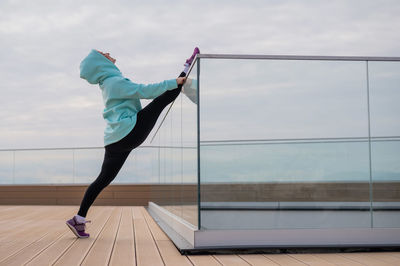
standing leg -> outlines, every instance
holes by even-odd
[[[118,153],[116,152],[112,152],[106,147],[104,159],[102,166],[101,172],[97,178],[87,189],[84,196],[79,209],[78,215],[82,217],[86,217],[88,210],[100,192],[114,180],[127,158],[130,152],[122,152]]]
[[[129,154],[131,150],[140,145],[146,138],[150,132],[162,110],[178,96],[183,85],[179,85],[178,88],[166,92],[156,98],[148,105],[138,113],[138,117],[137,122],[134,128],[127,137],[116,143],[106,146],[105,154],[101,172],[95,181],[87,189],[81,203],[78,215],[85,218],[88,210],[100,192],[114,180]],[[181,77],[186,75],[183,71],[180,76]]]

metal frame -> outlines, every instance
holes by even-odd
[[[200,137],[200,94],[199,90],[200,86],[200,59],[195,58],[197,65],[197,96],[197,176],[198,180],[197,187],[197,206],[198,224],[197,222],[198,229],[201,229],[201,190],[200,192],[201,187],[200,158],[200,146],[201,148],[200,142],[201,138]]]
[[[299,55],[250,55],[228,54],[198,54],[195,60],[198,58],[202,58],[225,59],[252,59],[287,60],[328,60],[333,61],[337,60],[344,61],[400,61],[400,57],[384,57],[362,56],[321,56]]]
[[[194,249],[201,249],[226,248],[269,248],[308,247],[327,247],[331,248],[346,247],[400,247],[400,229],[396,228],[336,228],[334,229],[283,229],[261,230],[203,230],[194,232]]]

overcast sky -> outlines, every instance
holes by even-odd
[[[176,77],[182,69],[182,65],[195,46],[199,46],[202,53],[315,55],[372,56],[400,56],[400,16],[400,2],[396,0],[322,1],[263,1],[127,1],[122,0],[104,1],[95,0],[81,1],[56,1],[52,0],[18,1],[1,0],[0,5],[0,91],[0,148],[79,147],[102,146],[105,123],[102,117],[103,104],[99,88],[79,78],[79,64],[92,48],[110,52],[117,60],[117,65],[125,76],[138,83],[152,83]]]

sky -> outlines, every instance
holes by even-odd
[[[185,59],[190,56],[195,46],[199,46],[202,53],[213,54],[318,55],[341,56],[400,56],[398,28],[400,28],[400,2],[396,0],[320,1],[307,0],[295,1],[210,1],[127,1],[123,0],[97,1],[1,0],[0,5],[0,92],[0,149],[75,147],[102,147],[105,122],[102,117],[103,104],[99,88],[79,78],[79,63],[93,48],[109,52],[117,61],[117,65],[124,75],[137,83],[152,83],[176,77],[182,69]],[[220,90],[229,92],[228,86]]]

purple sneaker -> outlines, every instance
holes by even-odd
[[[79,238],[88,238],[90,235],[91,234],[85,233],[85,224],[92,221],[89,220],[82,223],[79,223],[74,216],[73,218],[67,221],[66,222],[67,225],[75,235]]]
[[[200,51],[198,47],[195,47],[195,48],[191,57],[186,60],[186,64],[188,64],[190,66],[192,63],[196,55],[200,53]]]

